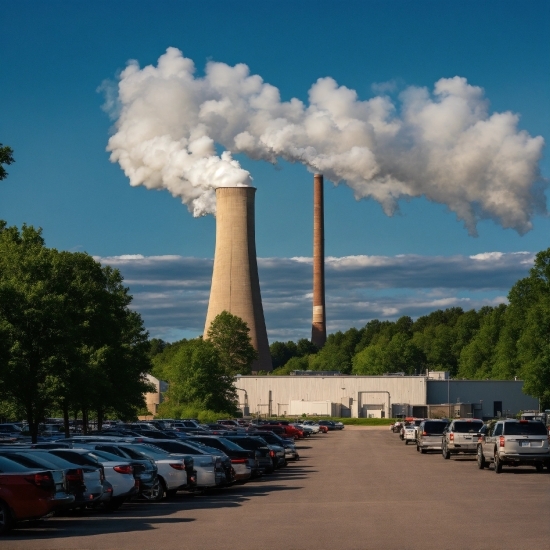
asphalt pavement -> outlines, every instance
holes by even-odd
[[[533,467],[507,468],[499,476],[491,470],[478,470],[474,457],[443,459],[440,452],[423,455],[400,441],[398,436],[386,427],[372,430],[350,429],[316,436],[299,443],[302,460],[258,481],[203,495],[180,494],[172,499],[156,504],[136,502],[125,505],[116,513],[108,514],[93,512],[80,516],[54,517],[0,539],[1,550],[24,549],[131,549],[135,550],[228,549],[245,550],[286,549],[463,550],[550,549],[550,472],[537,473]]]

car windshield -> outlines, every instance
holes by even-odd
[[[478,433],[481,428],[482,428],[483,424],[482,422],[476,422],[460,421],[454,423],[453,431],[457,433]]]
[[[36,458],[36,461],[41,463],[45,465],[44,467],[53,467],[65,469],[75,469],[75,463],[64,459],[46,452],[30,452],[25,454],[21,453],[19,456],[28,456],[31,460]]]
[[[90,451],[89,455],[96,458],[97,460],[102,461],[120,461],[121,457],[114,454],[112,454],[108,452],[97,450],[92,450],[94,451]]]
[[[447,425],[445,422],[426,422],[424,426],[424,431],[428,434],[438,435],[443,433]]]
[[[548,435],[546,426],[540,422],[536,421],[536,422],[522,423],[524,422],[506,422],[504,425],[504,435],[529,435],[546,436]]]
[[[81,453],[61,450],[53,450],[49,452],[53,455],[56,456],[78,465],[85,466],[98,466],[98,462],[97,459],[91,457]]]
[[[126,445],[123,447],[124,449],[128,448],[142,453],[147,456],[151,458],[158,459],[165,459],[170,453],[159,448],[151,445]]]

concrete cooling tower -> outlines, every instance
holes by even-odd
[[[243,319],[248,325],[253,346],[257,350],[259,357],[252,366],[252,371],[272,371],[272,365],[261,298],[256,256],[255,237],[255,211],[254,200],[256,188],[251,187],[221,187],[216,189],[216,243],[211,291],[204,333],[205,339],[210,325],[216,316],[225,310]]]

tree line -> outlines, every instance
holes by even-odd
[[[328,336],[325,346],[321,350],[311,349],[310,341],[288,342],[274,342],[270,348],[276,375],[283,375],[295,370],[335,370],[344,374],[373,375],[400,372],[407,374],[420,374],[427,369],[449,371],[452,377],[470,379],[523,379],[525,393],[540,399],[543,406],[550,407],[550,248],[537,254],[534,264],[527,277],[518,281],[508,293],[508,304],[466,311],[459,307],[435,311],[414,321],[406,315],[394,322],[373,320],[360,329],[352,328],[344,332],[339,331]]]

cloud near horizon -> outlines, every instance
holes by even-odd
[[[415,255],[326,257],[326,287],[327,321],[329,332],[363,326],[372,319],[394,320],[405,314],[415,318],[438,309],[461,307],[465,310],[504,303],[509,289],[519,278],[526,277],[536,254],[528,252],[503,253],[491,252],[470,256],[425,256]],[[123,255],[111,257],[95,257],[103,264],[119,269],[134,298],[132,307],[141,314],[151,335],[170,341],[202,334],[209,297],[213,260],[173,255],[159,256]],[[310,336],[312,299],[312,259],[305,257],[289,258],[258,258],[258,264],[265,317],[270,341],[293,340]]]

